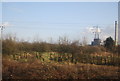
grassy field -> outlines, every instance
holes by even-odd
[[[103,56],[104,58],[103,60],[100,59],[101,55],[95,55],[97,54],[86,56],[85,55],[80,57],[82,59],[77,61],[79,62],[75,63],[71,63],[70,60],[66,60],[62,59],[62,61],[58,62],[57,59],[57,57],[60,55],[57,53],[52,52],[52,53],[45,52],[43,53],[38,53],[32,54],[28,53],[26,54],[21,54],[11,55],[3,56],[3,79],[10,79],[8,78],[17,79],[118,79],[120,74],[120,69],[118,65],[108,65],[110,66],[103,64],[106,63],[104,62],[109,63],[114,61],[109,60],[114,58],[118,60],[113,62],[115,62],[119,61],[119,57],[116,56],[116,55],[112,57],[112,55],[107,54]],[[96,57],[94,61],[95,62],[90,61],[91,59],[89,58],[94,57],[92,56]],[[96,61],[99,61],[101,60],[101,64]],[[111,55],[111,59],[110,57]],[[105,58],[106,56],[107,58]],[[106,61],[104,60],[106,59]]]
[[[20,62],[24,62],[35,61],[33,60],[37,59],[42,62],[46,62],[50,63],[52,62],[57,63],[55,62],[62,63],[71,63],[71,54],[67,53],[50,52],[45,52],[41,53],[37,52],[34,52],[30,53],[20,53],[12,55],[6,56],[9,58]],[[99,54],[94,53],[96,54],[81,54],[74,58],[77,58],[75,59],[74,59],[74,63],[86,63],[100,65],[108,65],[119,66],[120,64],[120,56],[118,54],[114,54],[105,52],[103,52]]]

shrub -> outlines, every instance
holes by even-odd
[[[86,46],[82,48],[84,54],[89,54],[100,53],[104,50],[103,49],[97,46]]]

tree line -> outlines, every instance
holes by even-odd
[[[102,46],[94,46],[86,45],[84,46],[80,45],[79,41],[77,40],[78,41],[73,41],[71,44],[68,40],[64,40],[62,39],[57,42],[59,43],[53,43],[55,44],[45,42],[35,41],[36,42],[20,41],[19,42],[14,38],[16,37],[9,36],[8,38],[4,39],[3,38],[2,45],[3,45],[2,48],[3,54],[9,54],[7,55],[17,53],[22,51],[31,52],[33,51],[38,52],[53,52],[68,53],[80,53],[89,54],[93,53],[97,52],[96,53],[104,51],[108,50],[107,51],[116,53],[119,52],[120,46],[115,46],[114,40],[110,37],[109,37],[104,41],[104,45]]]
[[[30,53],[34,54],[33,52],[39,53],[39,55],[40,56],[41,56],[40,53],[41,54],[45,52],[51,53],[52,52],[57,52],[59,55],[56,60],[56,58],[50,58],[58,61],[61,61],[62,59],[66,60],[64,59],[71,59],[69,60],[73,63],[79,62],[77,61],[81,62],[90,63],[88,62],[95,63],[91,61],[95,61],[94,60],[99,64],[103,64],[102,61],[102,60],[109,59],[109,57],[108,57],[104,59],[102,58],[104,57],[91,57],[90,54],[99,54],[103,52],[108,52],[116,54],[120,54],[120,46],[115,46],[114,40],[110,37],[109,37],[104,41],[104,45],[100,46],[94,46],[86,45],[82,46],[79,42],[80,41],[76,41],[70,42],[69,41],[65,39],[66,40],[61,39],[57,42],[59,43],[50,43],[37,41],[33,42],[23,41],[18,41],[14,38],[16,37],[9,36],[8,38],[3,39],[2,43],[3,47],[2,45],[2,51],[3,55],[16,55],[18,53]],[[68,57],[66,58],[65,54],[69,54],[67,55]],[[38,57],[37,53],[36,56],[37,57]],[[112,56],[110,59],[113,58]],[[102,62],[100,63],[97,62]],[[93,60],[90,60],[91,59]],[[105,62],[106,64],[106,61]]]

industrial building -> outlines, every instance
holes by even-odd
[[[116,46],[120,45],[120,16],[118,22],[116,20],[114,24],[115,24],[114,27],[115,27],[115,31],[114,31],[115,33],[114,34],[116,35],[114,37],[115,44]],[[96,28],[94,28],[94,32],[93,32],[95,36],[94,39],[91,43],[92,46],[101,45],[101,39],[99,38],[99,35],[101,31],[100,28],[98,28],[97,25]],[[118,22],[119,22],[119,23]]]
[[[94,39],[91,43],[92,46],[100,45],[101,43],[101,38],[100,40],[99,35],[101,31],[99,27],[97,26],[96,26],[93,31],[94,35],[95,35]]]
[[[92,46],[99,45],[100,45],[101,41],[100,39],[93,39],[95,40],[91,42],[93,43],[91,44]]]

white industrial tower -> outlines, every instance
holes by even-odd
[[[115,22],[115,44],[117,47],[118,43],[118,25],[116,20]]]
[[[120,0],[118,3],[118,45],[120,45]]]

